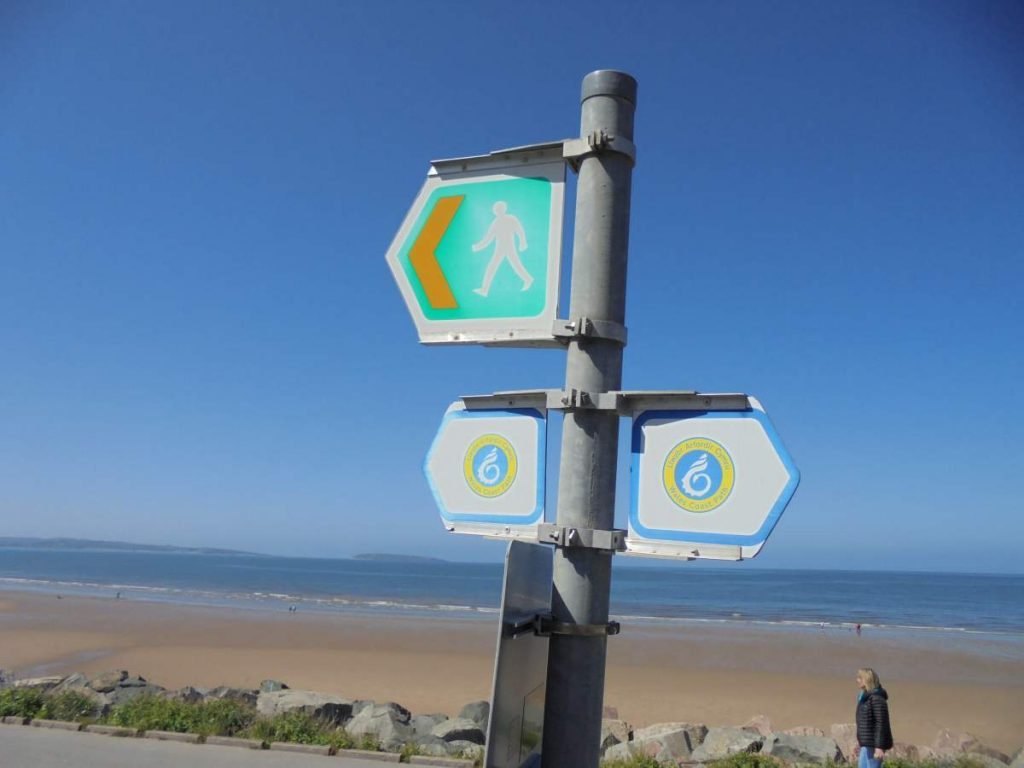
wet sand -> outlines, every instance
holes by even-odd
[[[347,697],[397,701],[416,712],[456,713],[465,702],[489,697],[496,631],[495,620],[412,618],[273,609],[249,610],[31,593],[5,592],[0,595],[0,667],[23,676],[126,669],[164,687],[228,685],[253,688],[266,678],[280,679],[293,687],[335,692]],[[899,636],[867,632],[861,638],[848,631],[787,630],[738,624],[624,625],[622,635],[610,639],[605,703],[636,726],[674,720],[738,726],[756,714],[766,714],[778,730],[805,724],[827,730],[832,723],[852,722],[855,697],[853,677],[858,666],[874,666],[889,691],[896,741],[928,746],[941,727],[967,731],[1002,751],[1012,752],[1024,743],[1024,646],[983,635],[956,638]]]

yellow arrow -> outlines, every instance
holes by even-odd
[[[428,302],[435,309],[457,309],[458,304],[436,257],[435,252],[464,198],[464,195],[441,198],[437,201],[410,250],[410,263],[422,286]]]

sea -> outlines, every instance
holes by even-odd
[[[255,610],[304,610],[403,616],[446,616],[487,619],[499,613],[503,570],[502,563],[297,558],[241,554],[184,553],[107,550],[0,548],[0,590],[82,595]],[[1000,636],[1024,653],[1024,575],[756,569],[751,567],[647,567],[615,563],[611,604],[613,619],[643,624],[727,623],[822,631],[854,631],[858,623],[863,631]]]

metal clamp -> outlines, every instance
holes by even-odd
[[[586,317],[582,317],[576,320],[556,320],[552,333],[555,338],[566,343],[573,340],[584,339],[600,339],[614,342],[623,346],[627,344],[628,333],[626,327],[618,322],[605,320],[597,320]]]
[[[609,622],[605,624],[594,624],[588,625],[557,621],[549,614],[535,614],[534,616],[523,619],[506,626],[504,632],[508,637],[517,637],[522,634],[531,633],[536,636],[549,637],[553,635],[587,637],[596,637],[618,635],[621,631],[621,626],[619,622]]]
[[[556,524],[542,523],[537,526],[538,542],[552,544],[557,547],[573,547],[613,551],[624,551],[626,546],[626,531],[621,529],[601,530],[573,527],[560,526]]]
[[[609,134],[602,130],[593,132],[582,138],[568,139],[563,142],[563,157],[577,173],[584,158],[608,152],[612,152],[624,155],[629,158],[632,165],[636,164],[636,146],[631,140]]]

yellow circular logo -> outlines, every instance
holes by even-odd
[[[494,498],[507,492],[516,479],[518,466],[515,452],[511,443],[505,438],[496,434],[486,434],[475,439],[469,446],[465,455],[463,468],[466,481],[473,492],[485,498]]]
[[[735,469],[733,461],[724,447],[715,441],[707,438],[698,437],[688,439],[678,444],[669,452],[663,467],[663,485],[670,498],[680,507],[687,511],[700,513],[712,511],[723,503],[731,493],[735,480]]]

